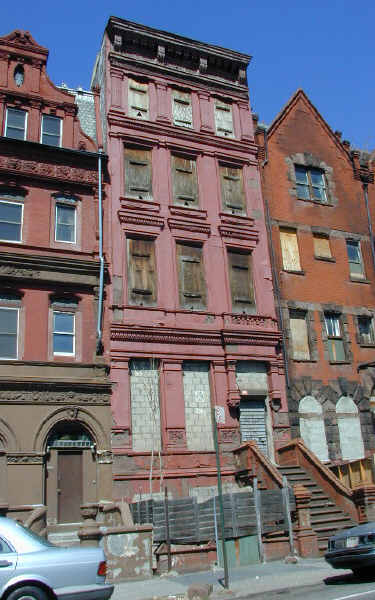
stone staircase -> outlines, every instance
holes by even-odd
[[[338,530],[348,528],[358,524],[347,514],[341,509],[337,507],[333,501],[302,467],[295,465],[291,466],[282,466],[277,468],[281,475],[285,475],[290,485],[301,484],[307,488],[311,493],[311,526],[318,536],[319,551],[322,554],[326,551],[329,537],[335,534]]]
[[[70,523],[68,524],[59,524],[47,527],[47,539],[52,543],[58,546],[76,546],[80,545],[80,540],[78,536],[78,530],[81,525],[80,523]]]

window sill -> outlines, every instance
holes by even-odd
[[[314,258],[317,260],[333,263],[336,263],[336,259],[332,257],[326,257],[314,255]]]
[[[316,200],[311,199],[301,198],[297,196],[296,199],[303,202],[306,202],[321,206],[325,206],[332,207],[335,205],[330,202],[323,202]]]
[[[307,359],[300,359],[292,358],[293,362],[304,363],[316,363],[318,362],[317,359],[311,359],[313,358]]]
[[[375,348],[375,342],[369,343],[363,343],[359,342],[359,346],[362,348]]]
[[[351,277],[350,276],[349,281],[355,283],[360,283],[369,284],[371,283],[370,280],[369,280],[365,278],[361,279],[362,278],[355,278]]]
[[[350,365],[351,363],[352,362],[348,360],[342,361],[336,361],[328,360],[329,364],[334,365]]]
[[[303,270],[296,270],[282,269],[283,272],[291,274],[300,275],[305,275],[305,271]]]

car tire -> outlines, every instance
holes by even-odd
[[[24,586],[18,588],[13,591],[7,596],[7,600],[48,600],[48,597],[45,591],[38,587],[34,586]]]
[[[352,569],[352,571],[355,577],[364,578],[364,577],[368,577],[372,574],[373,570],[373,567],[363,567],[361,568],[356,568]]]

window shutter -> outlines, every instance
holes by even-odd
[[[175,156],[172,156],[172,167],[173,189],[174,204],[194,205],[198,205],[198,192],[197,185],[196,164],[195,160],[190,160]]]
[[[191,128],[193,124],[192,119],[192,113],[191,94],[177,90],[172,90],[172,98],[173,120],[174,124],[180,126]]]
[[[151,156],[151,150],[132,149],[128,148],[125,151],[125,194],[129,197],[143,199],[152,199],[152,179]]]
[[[200,310],[206,307],[206,292],[202,260],[202,248],[186,244],[178,243],[177,248],[179,279],[179,290],[180,306],[183,308]]]
[[[309,360],[310,358],[309,343],[307,325],[305,313],[294,311],[290,315],[290,326],[292,341],[293,355],[293,359],[298,360]]]
[[[242,178],[242,169],[220,166],[220,171],[222,194],[223,210],[236,210],[244,212],[245,205]]]
[[[129,78],[128,98],[129,116],[135,118],[143,119],[147,120],[149,117],[149,107],[148,88],[148,84],[139,82]]]
[[[215,117],[216,133],[220,136],[229,137],[233,138],[234,134],[232,112],[232,105],[216,99],[215,104]]]
[[[296,271],[300,271],[301,269],[298,245],[297,236],[296,232],[285,230],[280,230],[280,238],[282,254],[283,262],[283,267],[285,270]]]
[[[153,240],[128,239],[128,295],[130,304],[139,305],[154,305],[157,299],[156,286],[155,249]]]
[[[327,237],[319,235],[314,235],[313,239],[314,241],[314,252],[315,256],[319,257],[330,258],[332,257],[329,240]]]
[[[248,254],[242,254],[229,250],[228,251],[228,260],[230,272],[230,281],[232,301],[232,308],[233,312],[252,312],[255,304],[251,269],[251,256]]]

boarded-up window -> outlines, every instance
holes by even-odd
[[[149,150],[127,148],[125,151],[125,193],[127,197],[142,199],[152,199],[152,179],[151,156],[151,151]]]
[[[343,460],[356,460],[364,457],[364,447],[361,429],[360,419],[358,409],[351,397],[347,396],[342,396],[338,401],[336,407],[337,424],[338,426],[341,450]]]
[[[191,94],[187,92],[183,92],[178,90],[172,90],[172,101],[173,121],[174,125],[191,128],[193,126],[192,115],[192,111]]]
[[[154,241],[141,239],[128,239],[128,298],[130,304],[145,306],[155,304],[157,299],[156,271],[155,260],[155,250]]]
[[[216,134],[220,136],[228,137],[233,138],[234,136],[233,120],[232,115],[232,108],[231,104],[225,102],[217,99],[215,102],[215,118]]]
[[[375,341],[374,325],[372,317],[364,316],[357,317],[359,336],[359,340],[360,344],[365,344],[374,345]]]
[[[204,309],[206,306],[206,290],[203,267],[202,247],[178,242],[177,245],[177,252],[179,283],[179,301],[182,308],[194,310]]]
[[[238,168],[233,168],[222,166],[220,166],[220,173],[222,197],[222,203],[224,211],[238,212],[245,213],[245,202],[242,175],[242,169]]]
[[[228,259],[230,282],[232,301],[232,312],[253,312],[255,304],[252,276],[251,263],[251,254],[243,254],[233,250],[228,249]]]
[[[321,258],[330,258],[332,257],[330,245],[329,238],[323,235],[319,234],[314,234],[313,238],[314,244],[314,256]]]
[[[142,83],[132,79],[129,79],[128,97],[129,115],[130,117],[147,120],[149,117],[149,108],[148,87],[148,83]]]
[[[297,235],[296,231],[285,229],[280,229],[280,238],[282,255],[283,263],[283,269],[291,271],[301,271],[301,267],[300,262]]]
[[[312,396],[306,396],[301,399],[299,406],[299,420],[301,436],[306,446],[322,461],[328,461],[329,459],[327,442],[322,408],[319,402]]]
[[[290,325],[292,348],[292,355],[294,360],[309,360],[310,356],[309,341],[306,314],[304,311],[292,310],[290,312]]]
[[[196,206],[198,203],[198,192],[196,166],[196,161],[176,156],[172,156],[172,169],[173,193],[174,203],[190,206]]]

